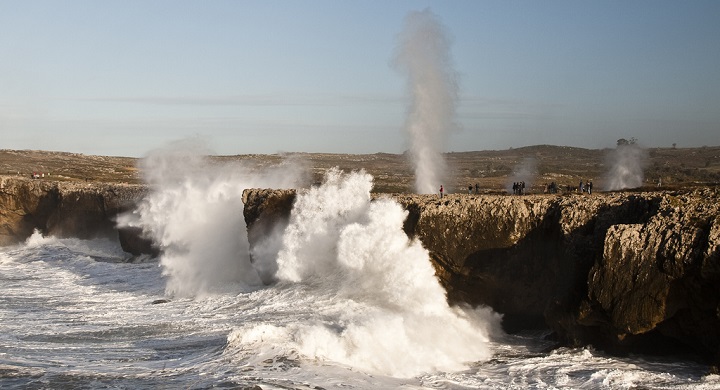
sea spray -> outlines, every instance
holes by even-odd
[[[230,285],[251,288],[262,285],[259,275],[250,262],[246,228],[243,217],[242,191],[250,187],[277,188],[299,187],[304,177],[299,167],[303,164],[288,164],[258,172],[239,163],[222,163],[210,161],[208,157],[209,152],[192,140],[185,140],[151,153],[141,161],[142,172],[151,190],[134,211],[120,216],[118,221],[119,225],[140,227],[161,249],[160,263],[167,278],[166,291],[169,295],[192,296],[206,294]]]
[[[367,173],[356,173],[347,178],[343,177],[339,170],[333,169],[326,173],[324,186],[312,188],[307,194],[298,196],[293,209],[290,224],[283,233],[282,247],[277,260],[279,269],[277,275],[280,279],[295,282],[315,277],[321,278],[334,272],[339,266],[337,262],[337,248],[341,229],[347,224],[357,222],[366,217],[372,183]]]
[[[637,144],[635,138],[630,141],[619,140],[617,147],[608,154],[606,160],[610,168],[606,178],[606,190],[611,191],[633,188],[637,188],[642,186],[644,178],[644,171],[647,161],[647,153],[646,149]]]
[[[447,304],[445,292],[437,280],[427,252],[418,240],[410,240],[401,228],[408,212],[392,199],[371,200],[372,177],[361,171],[345,175],[336,169],[328,171],[324,184],[298,195],[277,256],[279,286],[301,286],[305,294],[314,296],[315,307],[304,322],[244,327],[237,330],[230,338],[230,344],[242,350],[260,348],[272,358],[278,354],[293,355],[298,353],[307,359],[327,360],[371,373],[408,377],[439,370],[454,371],[466,368],[468,363],[486,359],[490,356],[488,344],[490,334],[498,328],[498,316],[486,309],[453,308]]]
[[[409,138],[410,155],[414,164],[416,192],[425,194],[436,193],[446,175],[447,167],[443,154],[446,150],[450,133],[457,126],[454,120],[458,95],[457,77],[452,65],[450,50],[450,41],[441,24],[430,10],[421,11],[411,13],[406,17],[404,29],[399,37],[399,43],[394,60],[395,67],[407,76],[407,86],[410,102],[404,128]]]
[[[525,185],[524,191],[529,191],[537,175],[537,160],[531,156],[522,160],[514,169],[511,177],[509,177],[510,181],[506,184],[506,188],[509,193],[511,193],[513,188],[513,183],[524,183]]]

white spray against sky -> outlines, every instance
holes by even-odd
[[[166,290],[170,295],[193,296],[208,293],[229,283],[249,287],[261,285],[257,272],[252,266],[249,259],[246,227],[242,215],[243,210],[242,193],[245,188],[297,188],[305,178],[301,164],[293,162],[259,172],[239,163],[227,163],[211,162],[208,157],[209,152],[194,140],[187,140],[153,152],[142,161],[142,172],[151,190],[134,212],[121,215],[118,221],[119,225],[140,227],[162,250],[160,261],[168,280]]]
[[[458,97],[457,77],[452,65],[449,39],[438,19],[430,10],[411,12],[406,18],[404,28],[399,38],[399,46],[394,60],[396,68],[407,75],[407,86],[411,101],[408,110],[405,126],[405,130],[409,138],[409,150],[415,169],[415,186],[418,193],[428,194],[437,192],[446,175],[447,167],[443,154],[446,150],[450,134],[457,126],[454,119]]]
[[[487,309],[451,308],[446,301],[445,291],[438,282],[427,251],[418,240],[410,240],[401,228],[408,212],[392,199],[381,199],[371,202],[372,177],[364,172],[355,172],[344,175],[336,169],[326,173],[325,184],[298,195],[287,227],[282,235],[279,251],[274,256],[278,264],[277,278],[280,284],[298,284],[306,286],[317,296],[317,314],[321,317],[308,322],[283,326],[255,326],[237,332],[231,340],[241,349],[258,342],[259,337],[266,343],[276,343],[274,348],[292,350],[314,359],[327,359],[368,372],[407,377],[437,370],[452,371],[466,368],[467,363],[487,359],[490,355],[488,344],[490,333],[498,329],[499,317]]]
[[[642,186],[644,178],[644,171],[647,161],[647,151],[635,142],[628,143],[619,143],[616,148],[609,153],[607,157],[607,163],[610,167],[606,180],[606,190],[611,191],[633,188],[637,188]]]

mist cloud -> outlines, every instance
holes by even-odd
[[[644,179],[644,169],[647,163],[647,150],[634,142],[632,143],[618,144],[616,148],[607,155],[607,162],[610,167],[606,180],[606,190],[611,191],[641,187]]]
[[[394,61],[395,67],[407,76],[407,87],[410,98],[406,122],[404,127],[409,139],[410,154],[415,167],[415,186],[418,193],[435,193],[446,175],[447,166],[442,153],[446,151],[450,133],[456,128],[455,117],[458,94],[457,76],[452,66],[450,51],[450,42],[444,28],[430,9],[411,13],[406,17],[404,29],[399,37],[399,44]]]

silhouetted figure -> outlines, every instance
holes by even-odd
[[[440,195],[440,199],[444,198],[443,197],[443,191],[444,193],[443,185],[441,185],[439,191]]]

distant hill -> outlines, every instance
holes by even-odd
[[[608,159],[614,149],[592,149],[547,145],[537,145],[512,149],[465,152],[451,152],[446,154],[451,176],[444,185],[450,192],[467,192],[468,187],[477,183],[482,192],[503,192],[511,187],[513,181],[525,181],[532,192],[542,192],[546,183],[555,182],[563,188],[569,186],[576,187],[580,181],[592,180],[596,189],[601,189],[612,164]],[[86,155],[73,153],[22,150],[0,150],[0,174],[30,177],[34,172],[49,174],[52,180],[73,180],[136,183],[142,182],[137,158]],[[664,187],[681,187],[720,184],[720,146],[694,148],[645,148],[644,169],[644,186],[655,186],[660,179]],[[406,154],[359,154],[292,153],[296,159],[303,160],[312,171],[314,182],[320,182],[326,169],[336,166],[344,170],[364,169],[375,176],[375,192],[413,192],[413,169]],[[214,156],[209,159],[216,163],[241,161],[257,168],[281,162],[288,155],[253,155]]]

